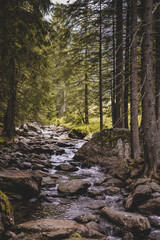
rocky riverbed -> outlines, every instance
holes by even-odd
[[[101,133],[95,133],[90,141],[86,141],[82,139],[74,139],[68,137],[68,130],[62,127],[57,127],[53,126],[40,128],[36,123],[24,123],[17,131],[15,143],[1,147],[0,154],[0,191],[0,239],[21,240],[29,240],[68,239],[73,240],[78,238],[82,239],[113,240],[156,240],[160,239],[160,187],[159,182],[151,179],[146,179],[142,178],[143,168],[143,158],[137,162],[130,159],[129,132],[125,130],[105,130]]]

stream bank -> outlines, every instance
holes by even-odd
[[[41,129],[37,124],[23,124],[17,131],[16,143],[5,147],[1,151],[0,164],[1,168],[0,175],[0,185],[2,189],[8,196],[14,208],[15,226],[8,231],[4,239],[24,239],[28,240],[33,239],[76,239],[79,237],[84,237],[82,239],[132,240],[133,239],[156,240],[160,239],[160,219],[159,215],[160,193],[159,184],[153,182],[149,179],[137,179],[143,169],[143,161],[136,163],[131,161],[132,168],[128,169],[127,163],[130,161],[129,156],[128,132],[123,133],[118,131],[114,134],[111,130],[106,130],[99,134],[94,134],[93,138],[88,142],[82,140],[72,139],[68,137],[68,132],[65,128],[52,126]]]

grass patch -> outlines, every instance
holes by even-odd
[[[54,124],[64,126],[70,129],[78,129],[83,132],[85,132],[89,134],[91,134],[95,132],[100,131],[100,122],[98,117],[93,117],[89,119],[89,124],[84,124],[81,120],[73,119],[75,118],[70,119],[70,121],[65,117],[60,117],[62,118],[57,118],[53,119],[53,122]],[[104,116],[104,128],[112,128],[112,121],[111,117],[108,117]]]

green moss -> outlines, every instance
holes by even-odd
[[[104,129],[103,131],[99,133],[94,137],[94,142],[95,140],[96,144],[102,147],[104,146],[107,147],[108,146],[109,148],[114,147],[117,145],[117,142],[120,138],[122,141],[127,140],[125,141],[130,142],[130,132],[126,130],[122,129],[123,130],[116,129],[118,130],[114,129],[115,130],[111,129]],[[107,142],[107,146],[106,145]]]
[[[9,201],[7,196],[1,191],[0,192],[0,208],[3,214],[4,213],[8,215],[10,215],[13,210],[13,209]]]
[[[79,233],[75,233],[70,236],[73,238],[82,238],[82,237]]]

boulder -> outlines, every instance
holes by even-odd
[[[152,214],[154,214],[158,216],[160,216],[160,197],[156,197],[158,198],[150,199],[145,203],[138,206],[137,209],[142,213],[149,214],[147,213]]]
[[[105,192],[106,195],[113,195],[120,194],[120,188],[116,187],[107,187],[104,192]]]
[[[74,159],[78,161],[83,161],[85,160],[92,163],[105,164],[107,168],[107,171],[110,172],[114,169],[119,167],[120,165],[120,161],[124,161],[122,160],[125,159],[125,144],[130,141],[130,133],[128,130],[120,129],[105,129],[101,132],[99,132],[95,134],[93,134],[92,139],[84,144],[75,154]],[[117,144],[119,138],[122,142],[121,151]]]
[[[78,168],[72,165],[67,163],[62,163],[64,164],[61,164],[55,167],[56,170],[68,171],[71,172],[78,171]]]
[[[96,180],[94,183],[95,186],[99,186],[103,184],[103,183],[108,181],[108,180],[112,178],[112,176],[111,175],[107,175],[107,176],[101,179]]]
[[[100,239],[104,237],[105,238],[106,238],[104,234],[104,229],[101,228],[97,223],[92,221],[93,222],[90,222],[84,225],[79,225],[78,230],[77,228],[77,232],[80,236],[88,238],[89,237],[96,238]]]
[[[37,233],[39,234],[39,238],[35,238],[40,240],[43,239],[63,239],[69,237],[72,233],[76,232],[76,230],[78,226],[75,222],[68,220],[49,219],[37,219],[39,220],[34,220],[24,223],[20,224],[16,226],[16,230],[19,232],[24,232],[28,235],[29,234]],[[34,238],[30,238],[28,239],[32,239]]]
[[[40,190],[41,183],[41,179],[40,175],[35,172],[32,172],[20,170],[19,171],[13,170],[3,170],[5,171],[0,171],[0,185],[2,190],[8,192],[17,193],[25,197],[26,198],[30,198],[39,194]]]
[[[85,213],[87,214],[83,214],[79,216],[78,216],[75,218],[73,219],[77,222],[80,223],[87,223],[92,221],[97,222],[101,221],[100,220],[99,217],[96,216],[90,213]]]
[[[124,182],[123,182],[119,179],[115,178],[111,178],[113,179],[110,179],[102,184],[103,186],[108,187],[112,187],[110,186],[115,187],[123,187],[124,186]]]
[[[90,182],[82,180],[72,180],[64,182],[63,182],[59,184],[58,189],[59,192],[64,194],[67,195],[74,195],[81,194],[87,191],[88,187],[90,187]]]
[[[46,176],[48,177],[43,177],[42,180],[42,186],[49,187],[55,187],[56,186],[56,182],[55,179],[50,178],[52,177]]]
[[[107,207],[106,207],[101,210],[101,213],[109,219],[116,224],[117,224],[134,233],[134,234],[139,233],[148,233],[150,230],[151,229],[150,224],[147,218],[142,216],[142,215],[134,213],[127,212],[115,210],[115,209]]]
[[[14,225],[14,221],[13,210],[11,203],[9,201],[7,196],[1,191],[0,192],[0,239],[3,239],[2,234],[3,236],[3,233]]]
[[[147,240],[159,240],[160,238],[160,230],[155,230],[151,232],[147,238]]]
[[[121,179],[121,180],[125,180],[129,178],[130,174],[130,169],[124,164],[121,165],[113,171],[113,176],[114,174],[116,178],[117,177]]]
[[[73,129],[69,132],[68,136],[71,138],[79,139],[83,139],[87,134],[87,132],[85,132],[79,129]]]
[[[133,207],[135,207],[141,204],[142,203],[144,203],[147,199],[151,198],[152,194],[152,190],[150,186],[146,185],[138,185],[132,194],[128,196],[128,197],[126,201],[126,208],[129,209]]]

